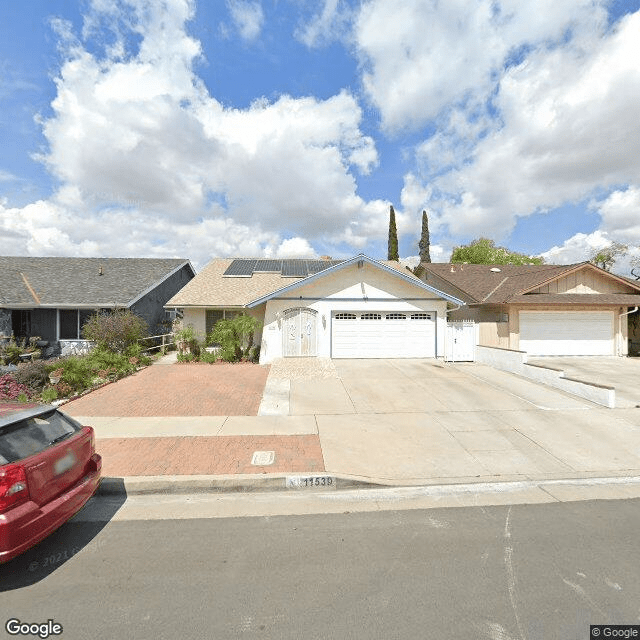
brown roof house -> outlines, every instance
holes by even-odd
[[[202,339],[209,333],[217,321],[243,313],[256,317],[263,326],[256,340],[260,345],[260,363],[267,363],[278,357],[298,356],[344,358],[380,358],[435,357],[443,355],[447,311],[465,303],[458,295],[445,292],[415,276],[410,270],[393,261],[378,261],[361,254],[347,260],[267,259],[214,259],[190,282],[167,302],[166,308],[182,308],[184,326],[191,325]]]
[[[167,316],[164,304],[195,276],[195,270],[187,259],[39,257],[14,257],[0,256],[0,339],[13,335],[20,338],[39,337],[46,342],[48,352],[66,354],[87,348],[80,334],[84,323],[96,310],[119,308],[127,308],[144,318],[151,332],[156,332]]]
[[[464,306],[448,314],[451,320],[474,320],[478,326],[478,345],[526,352],[531,356],[597,355],[628,355],[629,316],[640,303],[640,283],[609,273],[588,262],[568,265],[494,265],[421,263],[415,272],[424,282],[464,301]]]

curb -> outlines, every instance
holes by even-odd
[[[481,479],[470,482],[461,478],[450,482],[432,482],[424,481],[420,483],[367,480],[361,480],[354,477],[330,475],[325,473],[312,476],[295,474],[212,476],[135,476],[120,478],[104,477],[95,494],[102,496],[159,495],[180,495],[206,493],[211,494],[276,492],[283,491],[309,493],[363,489],[370,490],[390,489],[423,490],[429,493],[488,492],[506,492],[535,487],[541,488],[555,486],[590,486],[640,484],[640,476],[626,475],[601,477],[587,476],[568,478],[523,478],[519,480]]]
[[[394,485],[365,481],[322,473],[314,475],[293,474],[253,475],[211,476],[135,476],[120,478],[104,477],[95,495],[185,494],[200,493],[242,493],[288,491],[330,491],[352,489],[364,489],[389,487]]]

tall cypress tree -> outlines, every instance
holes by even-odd
[[[393,207],[391,204],[390,209],[389,229],[388,242],[388,260],[392,260],[399,261],[398,247],[397,228],[396,230],[395,212]]]
[[[422,216],[422,227],[421,238],[419,242],[419,250],[420,262],[431,263],[430,252],[430,237],[428,223],[428,218],[426,213],[423,209]]]

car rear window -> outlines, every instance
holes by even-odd
[[[80,431],[81,427],[57,411],[52,411],[13,423],[0,429],[0,465],[18,461],[41,452],[57,442],[65,439]]]

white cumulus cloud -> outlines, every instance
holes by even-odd
[[[246,41],[254,40],[259,36],[264,22],[264,13],[260,2],[247,0],[227,0],[227,5],[233,21],[241,37]]]
[[[182,255],[201,265],[215,255],[280,255],[287,249],[298,255],[313,255],[313,244],[338,255],[347,236],[361,243],[386,232],[370,224],[371,212],[384,210],[385,203],[364,201],[357,193],[355,175],[368,173],[379,161],[374,141],[360,130],[362,111],[356,98],[346,90],[326,99],[283,96],[272,100],[258,99],[247,109],[224,108],[194,72],[194,62],[203,57],[200,45],[185,29],[196,7],[186,0],[157,3],[147,0],[124,0],[117,4],[117,22],[113,3],[94,2],[88,13],[83,34],[86,39],[103,29],[110,29],[121,46],[93,47],[76,37],[68,23],[57,22],[63,61],[55,77],[56,95],[51,105],[53,113],[41,124],[49,147],[40,157],[59,185],[50,199],[20,209],[0,207],[0,229],[12,234],[14,251],[55,255]],[[131,31],[141,37],[135,51],[131,48]],[[229,8],[247,5],[235,2]]]

